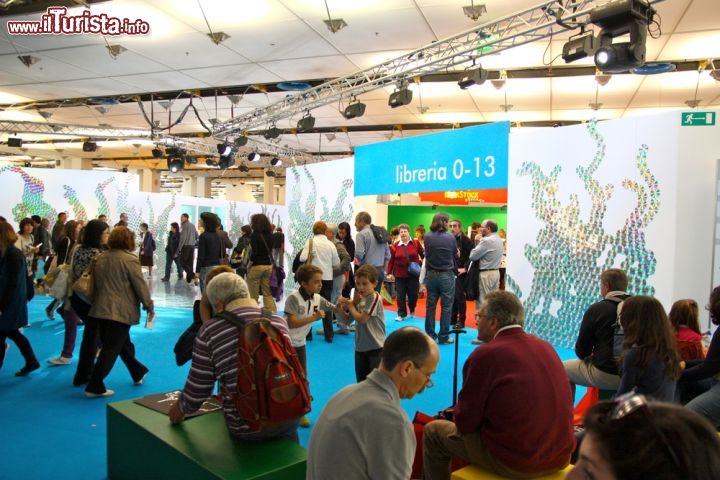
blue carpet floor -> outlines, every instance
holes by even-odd
[[[58,355],[62,346],[64,329],[62,320],[48,321],[42,309],[49,303],[49,298],[40,296],[29,304],[31,324],[25,331],[43,367],[26,378],[18,378],[13,375],[24,363],[15,346],[12,342],[0,374],[0,452],[0,479],[106,479],[106,434],[105,407],[106,403],[182,388],[189,366],[179,367],[175,365],[172,349],[177,338],[191,321],[191,310],[175,308],[157,308],[157,323],[151,332],[139,326],[131,330],[138,357],[151,370],[142,386],[134,386],[122,362],[118,361],[106,382],[107,387],[116,391],[115,395],[107,399],[91,400],[84,398],[83,389],[71,387],[76,364],[56,367],[47,365],[46,360]],[[314,402],[310,418],[314,423],[329,398],[342,387],[354,382],[353,336],[336,335],[334,343],[328,344],[318,336],[308,344],[309,375]],[[410,417],[418,410],[433,414],[449,405],[452,399],[452,374],[454,345],[441,346],[441,361],[433,380],[435,385],[413,399],[403,401],[403,406]],[[476,336],[473,329],[460,339],[459,370],[474,346],[469,342]],[[412,325],[423,328],[423,320],[415,319],[401,323],[395,322],[395,312],[386,311],[388,333],[401,326]],[[300,429],[300,443],[307,447],[311,429]],[[557,349],[561,359],[574,358],[573,351]],[[82,331],[78,335],[77,355]]]

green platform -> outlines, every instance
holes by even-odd
[[[129,400],[107,405],[107,437],[108,477],[113,480],[135,480],[141,478],[174,479],[299,480],[305,478],[307,454],[304,448],[288,440],[274,440],[258,443],[238,442],[232,438],[225,427],[223,415],[220,411],[189,419],[177,426],[171,425],[167,416],[136,404]]]

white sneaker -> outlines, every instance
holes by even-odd
[[[86,391],[85,392],[85,396],[88,398],[97,398],[108,397],[114,395],[115,391],[109,389],[102,393],[94,393]]]
[[[396,318],[396,322],[402,322],[406,320],[408,318],[404,316],[397,316]]]
[[[47,363],[58,366],[70,365],[72,361],[71,358],[64,357],[62,356],[58,356],[60,357],[49,359]]]

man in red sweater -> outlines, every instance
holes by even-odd
[[[463,368],[463,386],[454,410],[454,422],[439,420],[429,423],[424,429],[424,476],[426,480],[450,479],[451,457],[455,456],[503,476],[514,478],[529,478],[557,471],[568,465],[575,443],[572,422],[572,397],[562,363],[550,344],[522,330],[524,316],[523,307],[515,295],[504,291],[496,291],[487,295],[478,312],[478,337],[485,342],[470,355]]]

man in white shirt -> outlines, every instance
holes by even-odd
[[[300,262],[307,263],[318,267],[323,271],[322,280],[323,285],[320,294],[326,300],[331,301],[333,285],[333,269],[340,267],[340,260],[335,245],[326,237],[327,225],[324,221],[316,221],[313,225],[313,238],[306,243],[300,255]],[[333,342],[332,316],[326,316],[323,320],[323,329],[326,342],[331,343]]]

